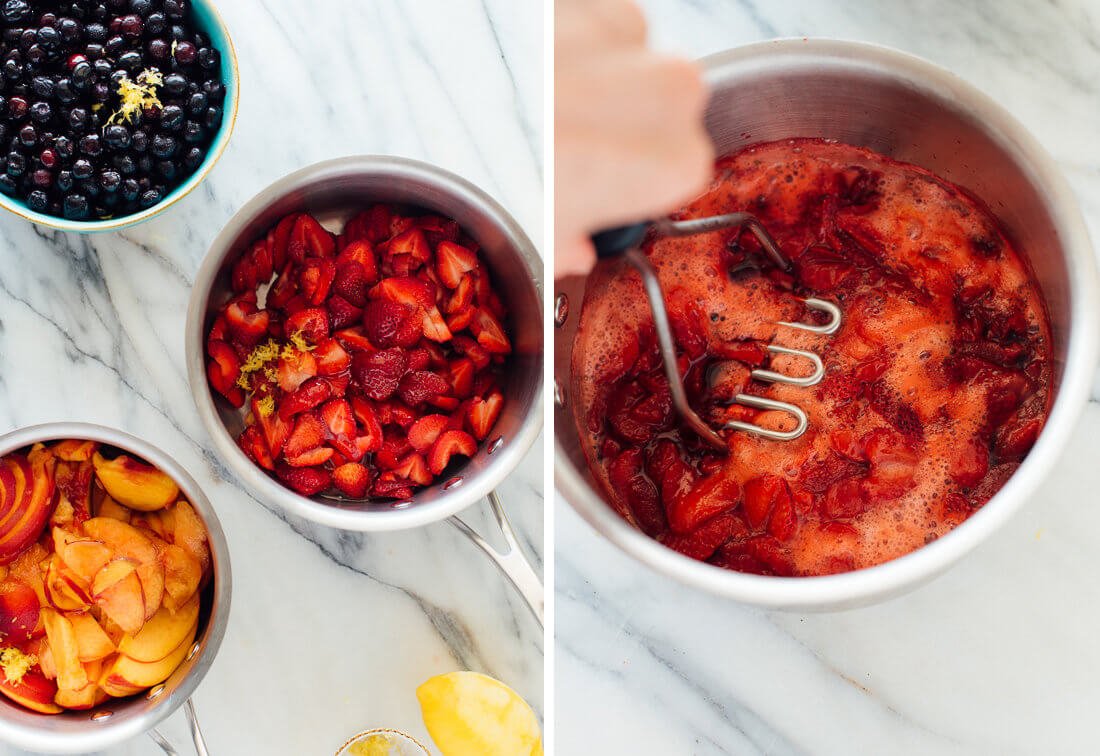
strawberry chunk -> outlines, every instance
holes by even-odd
[[[302,495],[311,496],[321,492],[330,487],[332,481],[331,474],[323,468],[315,467],[305,467],[295,468],[283,462],[276,462],[275,467],[276,475],[288,486]]]
[[[423,416],[412,423],[408,431],[408,440],[412,447],[419,452],[428,452],[432,446],[442,432],[449,427],[450,418],[444,415],[435,414]]]
[[[311,216],[307,214],[303,214],[298,217],[290,237],[289,247],[290,255],[297,263],[303,263],[306,257],[318,257],[322,258],[333,257],[336,251],[335,239],[332,234],[327,231]]]
[[[279,387],[287,393],[294,393],[307,380],[318,374],[318,363],[314,356],[311,352],[292,349],[284,349],[279,359],[277,371],[277,379]]]
[[[316,306],[322,304],[328,296],[336,275],[335,263],[331,260],[326,258],[311,258],[303,268],[299,276],[301,290],[310,304]]]
[[[401,255],[407,255],[411,258],[422,263],[430,262],[432,258],[431,251],[424,235],[420,229],[411,229],[396,236],[388,242],[386,249],[388,254],[392,256]]]
[[[412,496],[412,490],[408,483],[395,477],[391,471],[378,476],[372,490],[373,494],[380,497],[402,499],[406,499]]]
[[[331,292],[342,297],[348,302],[357,307],[361,307],[366,303],[368,286],[369,282],[367,273],[360,263],[351,260],[339,263],[335,269]],[[366,242],[359,242],[360,245]]]
[[[332,375],[343,372],[349,369],[351,364],[351,357],[334,337],[319,343],[311,354],[315,361],[318,373],[322,375]]]
[[[328,313],[324,308],[310,307],[301,310],[288,317],[285,322],[284,329],[288,337],[299,333],[312,344],[318,344],[330,335],[330,327]]]
[[[238,444],[244,453],[255,463],[269,470],[274,470],[274,462],[263,435],[258,427],[250,424],[238,437]]]
[[[372,344],[383,348],[395,346],[410,347],[419,342],[422,332],[423,316],[418,315],[419,310],[400,303],[388,300],[375,300],[367,303],[363,313],[363,325],[365,334]]]
[[[469,407],[467,418],[471,432],[476,439],[483,440],[488,437],[501,412],[504,402],[503,395],[495,390],[484,399],[473,399]]]
[[[353,413],[359,425],[358,434],[355,439],[356,447],[363,453],[375,451],[381,447],[383,436],[383,429],[377,412],[369,400],[362,397],[352,397],[351,404]]]
[[[288,419],[299,413],[312,409],[329,398],[333,392],[331,384],[323,378],[317,377],[308,380],[295,392],[286,396],[279,404],[278,411],[284,419]]]
[[[342,329],[335,333],[335,337],[345,349],[354,352],[365,352],[370,353],[376,351],[375,347],[366,336],[362,326],[356,326],[358,327]]]
[[[253,346],[266,337],[270,320],[269,312],[257,310],[255,302],[255,293],[250,293],[236,299],[229,303],[225,310],[226,324],[229,337],[234,343],[249,347]]]
[[[378,262],[370,242],[365,239],[357,239],[350,242],[337,256],[336,260],[338,267],[346,263],[356,263],[361,266],[366,284],[373,284],[379,280]]]
[[[289,260],[289,242],[293,231],[301,214],[297,213],[286,216],[278,223],[273,234],[271,248],[274,270],[282,270]]]
[[[430,472],[427,462],[422,454],[414,452],[402,458],[392,472],[398,477],[419,485],[429,485],[433,480],[433,476]]]
[[[713,517],[732,510],[740,502],[741,490],[736,481],[718,476],[702,479],[693,486],[687,494],[667,503],[667,514],[670,527],[674,533],[689,533]]]
[[[417,405],[437,395],[446,393],[450,388],[449,383],[441,376],[429,371],[409,371],[401,380],[398,388],[398,392],[404,402],[411,406]]]
[[[283,448],[283,452],[286,457],[296,457],[304,453],[320,447],[325,441],[327,433],[325,426],[317,416],[309,412],[300,414],[297,418],[293,429]]]
[[[452,456],[457,455],[469,457],[475,453],[478,444],[473,437],[462,431],[450,430],[443,433],[437,438],[428,455],[429,469],[433,475],[439,475],[447,466]]]
[[[343,399],[334,399],[325,403],[321,408],[321,416],[330,432],[330,442],[333,447],[349,460],[357,461],[361,458],[362,454],[355,442],[357,431],[355,420],[350,403]]]
[[[232,278],[233,293],[240,294],[247,292],[254,292],[258,285],[268,282],[272,276],[274,271],[272,253],[267,238],[253,244],[241,257],[233,267]]]
[[[390,230],[392,213],[390,207],[384,204],[376,204],[350,221],[347,225],[346,230],[348,237],[354,240],[362,239],[367,241],[373,245],[386,240],[391,236]]]
[[[426,310],[436,306],[435,295],[431,284],[417,278],[408,276],[398,276],[382,279],[370,292],[370,297],[377,299],[385,299],[414,308],[422,308]]]
[[[370,470],[362,465],[355,463],[348,463],[336,467],[332,473],[332,481],[336,488],[349,497],[357,499],[364,498],[371,484]]]
[[[267,309],[281,309],[285,311],[286,306],[298,293],[298,281],[295,275],[295,267],[291,264],[287,264],[268,292],[266,300]]]
[[[455,289],[459,286],[464,274],[475,270],[478,264],[477,257],[471,250],[454,243],[443,241],[436,247],[437,269],[441,280],[448,288]]]
[[[746,521],[751,529],[758,530],[763,528],[774,508],[781,508],[792,511],[790,492],[786,482],[778,476],[773,474],[766,474],[748,481],[745,485],[742,506],[742,510]]]
[[[294,424],[281,416],[278,412],[270,412],[266,415],[260,405],[260,398],[254,397],[252,401],[252,413],[257,422],[264,436],[269,452],[273,458],[277,458],[281,455],[283,448],[293,429]]]
[[[466,357],[461,357],[450,363],[448,370],[453,393],[457,398],[469,398],[472,394],[476,369],[472,360]]]
[[[456,286],[455,290],[446,303],[445,310],[448,314],[454,314],[469,309],[473,309],[474,282],[471,276],[463,276]]]
[[[329,447],[321,447],[304,452],[299,455],[286,457],[286,463],[293,467],[313,467],[324,464],[334,455],[335,451]]]
[[[491,362],[491,356],[488,351],[484,348],[476,341],[467,336],[459,335],[452,339],[453,346],[460,352],[472,360],[475,366],[479,370],[484,370]]]
[[[475,335],[479,344],[489,352],[495,354],[509,354],[511,350],[511,345],[500,324],[488,309],[481,307],[475,313],[470,328]]]
[[[391,348],[368,354],[360,352],[353,356],[351,370],[354,378],[362,390],[369,398],[379,401],[387,400],[397,389],[400,382],[406,371],[407,357],[401,349]]]
[[[238,407],[242,406],[245,398],[243,392],[237,383],[241,373],[241,362],[235,350],[223,341],[212,341],[208,346],[208,352],[211,358],[207,365],[207,376],[211,386],[225,397],[233,406]]]

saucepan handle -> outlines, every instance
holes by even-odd
[[[509,522],[496,492],[492,490],[487,497],[501,532],[509,548],[504,552],[497,550],[466,523],[457,516],[450,518],[451,523],[487,554],[521,594],[540,626],[544,624],[544,587],[531,561],[525,554],[512,527]]]
[[[210,756],[206,745],[192,701],[188,699],[183,706],[188,722],[197,756]],[[156,729],[151,729],[149,733],[150,738],[169,756],[180,756],[179,752],[168,740],[165,736]]]
[[[606,230],[593,234],[591,237],[598,259],[605,259],[618,256],[641,243],[651,225],[649,221]]]

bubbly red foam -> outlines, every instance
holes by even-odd
[[[991,497],[1030,449],[1048,413],[1051,381],[1049,324],[1038,285],[987,209],[964,191],[926,171],[860,148],[823,140],[800,139],[756,145],[720,160],[710,189],[679,213],[686,218],[749,210],[763,222],[796,265],[793,276],[776,271],[748,233],[719,232],[682,239],[650,239],[644,247],[661,278],[692,406],[717,427],[732,417],[778,428],[794,422],[785,415],[726,405],[740,390],[797,404],[809,414],[811,428],[795,442],[774,442],[740,432],[728,432],[729,456],[712,451],[675,420],[653,337],[652,321],[637,274],[622,262],[603,263],[591,277],[572,357],[576,417],[592,467],[616,508],[645,532],[688,555],[734,569],[768,574],[817,575],[866,567],[903,555],[951,530]],[[757,364],[794,375],[811,369],[796,357],[767,355],[771,343],[814,351],[826,362],[826,380],[811,389],[753,381],[747,373]],[[811,319],[799,297],[833,300],[845,311],[842,329],[829,337],[776,324]]]

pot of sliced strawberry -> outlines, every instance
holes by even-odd
[[[393,158],[356,158],[315,165],[277,182],[240,211],[215,242],[198,275],[188,315],[188,366],[200,413],[231,468],[261,495],[316,522],[346,529],[375,530],[414,527],[452,515],[486,495],[515,467],[540,430],[542,369],[541,262],[530,240],[500,206],[468,182],[431,166]]]

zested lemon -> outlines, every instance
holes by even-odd
[[[501,682],[479,673],[466,671],[446,674],[431,678],[417,689],[424,722],[431,737],[444,756],[542,756],[543,750],[539,725],[533,712],[523,699]]]

